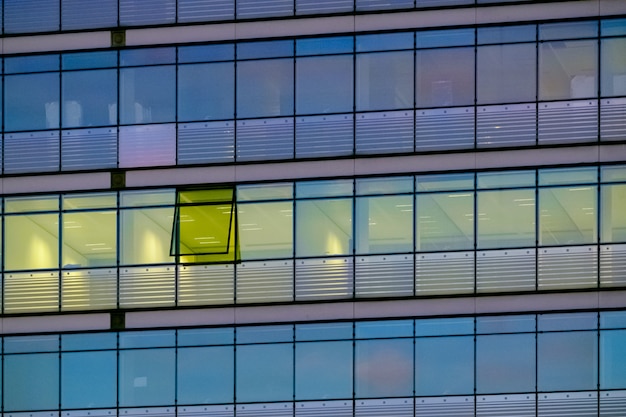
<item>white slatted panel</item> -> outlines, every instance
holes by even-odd
[[[117,270],[114,268],[105,268],[103,269],[97,269],[66,271],[62,271],[62,286],[61,290],[62,306],[62,311],[104,309],[113,309],[117,307]]]
[[[117,165],[117,128],[99,128],[95,129],[89,129],[67,130],[62,132],[61,149],[61,170],[73,170],[107,168],[115,168]]]
[[[233,304],[234,300],[234,265],[191,265],[191,266],[178,266],[178,306],[197,305]]]
[[[37,412],[19,412],[5,413],[4,416],[7,417],[59,417],[60,415],[61,414],[57,411],[41,411]]]
[[[413,398],[392,398],[394,399],[372,400],[359,400],[355,401],[355,417],[378,417],[382,416],[389,417],[413,417],[414,406],[413,402]]]
[[[96,1],[74,0],[62,0],[62,8],[61,6],[62,18],[61,24],[63,30],[91,29],[100,28],[113,27],[117,26],[117,0],[100,0]]]
[[[209,163],[234,162],[234,122],[230,121],[224,122],[212,122],[190,123],[179,124],[178,129],[178,164],[198,164]]]
[[[237,8],[236,11],[238,19],[283,16],[289,16],[293,15],[294,7],[293,0],[236,0],[237,4]]]
[[[119,168],[163,166],[175,164],[176,146],[176,126],[173,124],[164,124],[160,125],[122,126],[119,130]]]
[[[458,294],[463,293],[474,293],[474,251],[469,252],[460,252],[421,254],[416,254],[416,295]]]
[[[236,138],[237,160],[242,161],[264,160],[287,159],[293,158],[294,138],[294,123],[292,118],[279,118],[277,119],[269,119],[238,121],[237,125]]]
[[[601,141],[623,140],[626,139],[626,98],[615,98],[613,99],[604,99],[601,101],[600,120],[600,133]]]
[[[295,404],[295,417],[353,417],[353,412],[352,401],[312,401],[310,402],[301,402]]]
[[[60,0],[39,0],[35,1],[13,0],[4,0],[4,32],[13,34],[20,33],[55,31],[59,30],[60,12]]]
[[[175,266],[163,266],[161,267],[126,267],[120,268],[119,277],[119,303],[121,308],[134,307],[142,307],[173,306],[175,302]]]
[[[623,244],[619,245],[602,245],[600,249],[600,287],[607,287],[626,286],[626,245]]]
[[[415,398],[415,417],[467,417],[474,416],[474,397],[464,396],[466,397],[445,397],[423,398]]]
[[[598,417],[598,398],[596,392],[574,392],[570,393],[538,394],[538,417]]]
[[[208,405],[206,406],[186,406],[178,407],[177,412],[177,416],[182,417],[234,417],[234,406],[228,405],[222,405],[214,406]]]
[[[236,408],[236,415],[239,417],[293,417],[293,403],[269,403],[267,404],[254,404],[238,405]]]
[[[63,417],[117,417],[117,410],[113,409],[89,409],[87,410],[81,410],[63,411]]]
[[[293,301],[293,261],[289,260],[281,260],[277,261],[243,262],[236,267],[236,303],[276,302],[289,301]]]
[[[230,20],[234,19],[235,9],[235,0],[178,0],[178,22],[205,22],[221,20]]]
[[[353,115],[336,115],[322,116],[300,117],[296,117],[296,158],[319,157],[333,156],[352,155],[353,151],[354,130]]]
[[[329,258],[325,259],[318,259],[296,260],[296,300],[335,299],[340,299],[351,298],[353,295],[353,263],[352,258]]]
[[[540,103],[538,113],[538,138],[539,144],[565,143],[593,142],[598,140],[598,113],[597,100],[584,100],[580,101],[555,102],[551,103]]]
[[[373,10],[398,9],[403,8],[414,8],[414,0],[396,0],[392,1],[386,0],[356,0],[356,11]]]
[[[414,111],[395,111],[393,112],[382,112],[358,114],[356,117],[356,154],[373,154],[394,153],[413,152],[414,148]]]
[[[176,0],[119,0],[120,26],[132,26],[156,24],[164,24],[175,23],[176,9]]]
[[[600,416],[605,417],[624,417],[626,414],[626,390],[619,391],[612,391],[600,392]]]
[[[8,314],[15,313],[40,312],[51,312],[59,310],[59,277],[58,272],[33,272],[31,273],[10,273],[4,275],[4,313]]]
[[[140,407],[142,408],[125,409],[121,408],[119,411],[119,417],[136,417],[140,416],[151,417],[175,417],[175,407]]]
[[[300,15],[307,14],[321,14],[330,13],[349,12],[353,10],[354,6],[354,0],[296,0],[296,14]]]
[[[536,129],[536,104],[531,104],[504,105],[496,106],[484,106],[478,108],[477,119],[477,147],[532,146],[536,145],[536,138],[537,134]]]
[[[415,124],[416,124],[415,143],[416,151],[426,151],[456,149],[471,149],[474,147],[475,125],[475,112],[473,107],[465,107],[463,108],[437,109],[431,110],[417,110]]]
[[[59,170],[60,147],[58,131],[46,131],[40,132],[9,133],[4,135],[4,173],[26,173],[57,171]]]
[[[542,248],[538,252],[538,282],[540,290],[559,289],[588,288],[595,288],[598,284],[598,259],[597,246],[578,246],[574,247]]]
[[[413,295],[414,285],[414,264],[413,255],[385,255],[381,256],[357,256],[355,266],[355,293],[356,297],[378,297],[401,296],[409,296]]]
[[[477,292],[531,291],[535,290],[536,278],[536,256],[535,249],[514,249],[511,250],[481,251],[477,253],[476,277],[477,283]]]
[[[476,417],[499,417],[503,416],[512,417],[536,417],[536,398],[534,393],[532,394],[516,394],[508,395],[486,396],[481,395],[476,398]]]

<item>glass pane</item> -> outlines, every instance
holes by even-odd
[[[564,100],[597,96],[597,42],[589,40],[587,41],[564,41],[546,42],[540,45],[539,66],[539,100]]]
[[[507,43],[514,42],[535,41],[536,35],[536,25],[524,25],[522,26],[502,26],[479,28],[477,36],[479,44],[490,43]]]
[[[472,394],[474,390],[474,349],[473,336],[460,337],[422,338],[416,339],[415,352],[415,385],[416,395],[439,395]]]
[[[477,189],[498,188],[521,187],[534,187],[536,183],[536,175],[535,171],[509,171],[505,172],[497,172],[477,173]]]
[[[311,55],[315,55],[339,53],[349,53],[353,52],[354,37],[348,36],[343,37],[296,39],[296,56]]]
[[[238,205],[240,245],[242,259],[284,258],[293,256],[293,202],[275,202]]]
[[[93,408],[116,407],[117,353],[114,351],[104,351],[102,352],[90,352],[64,353],[61,362],[61,408]]]
[[[416,55],[416,107],[437,107],[467,105],[474,104],[474,48],[449,48],[447,49],[417,50]]]
[[[626,35],[626,19],[605,19],[600,22],[601,26],[601,36],[607,36]]]
[[[158,66],[156,67],[132,68],[125,68],[120,70],[120,123],[125,124],[136,124],[175,121],[175,66]]]
[[[125,332],[121,332],[119,335],[119,344],[120,348],[134,348],[157,347],[167,347],[175,345],[175,332],[172,330],[165,330],[163,331],[147,331]]]
[[[356,36],[356,48],[357,52],[372,51],[379,51],[399,49],[413,49],[413,32],[405,32],[403,33],[382,34],[364,35]]]
[[[397,321],[387,321],[359,322],[355,324],[355,338],[382,338],[405,337],[413,337],[413,320],[399,320]]]
[[[94,211],[92,212],[84,212],[66,213],[62,214],[63,224],[63,231],[62,262],[63,268],[107,266],[116,266],[117,246],[117,218],[116,211]]]
[[[474,45],[474,29],[453,29],[451,30],[442,30],[422,31],[416,33],[416,44],[417,48],[433,48],[451,46],[457,46]],[[418,4],[423,3],[423,0],[418,0]]]
[[[356,198],[356,252],[360,254],[403,252],[413,251],[413,196],[388,196],[384,197],[366,197]]]
[[[417,251],[445,251],[461,249],[474,249],[474,194],[465,192],[459,193],[433,194],[418,194],[416,202]]]
[[[590,243],[595,243],[597,238],[597,187],[587,187],[557,188],[540,189],[539,193],[540,209],[540,245],[564,245]]]
[[[48,71],[59,71],[59,55],[55,54],[56,55],[43,55],[27,56],[9,57],[4,59],[4,74],[21,73],[41,72]]]
[[[597,21],[590,21],[554,23],[539,25],[539,40],[558,39],[575,38],[592,37],[596,37],[598,33],[598,25]]]
[[[401,396],[411,396],[413,391],[412,387],[413,375],[413,339],[408,339],[389,340],[365,340],[356,342],[355,373],[355,392],[357,398]]]
[[[263,60],[237,63],[237,117],[243,118],[248,117],[263,117],[293,114],[293,102],[294,84],[293,59],[276,59],[274,60]]]
[[[62,349],[66,351],[79,350],[90,350],[113,349],[117,348],[117,333],[110,332],[108,333],[80,334],[68,334],[62,335]]]
[[[306,324],[296,325],[296,340],[301,341],[337,340],[348,339],[352,339],[353,333],[353,327],[352,323],[323,323],[317,324]]]
[[[142,349],[138,350],[119,351],[119,406],[145,406],[168,405],[174,404],[175,368],[175,349]]]
[[[59,358],[57,352],[41,354],[15,355],[8,355],[4,357],[4,377],[3,381],[4,393],[3,399],[4,411],[24,411],[57,409],[59,402]]]
[[[5,198],[5,213],[21,213],[45,211],[59,211],[59,199],[58,195],[50,195],[46,196],[38,196],[16,197]]]
[[[10,242],[9,246],[5,243],[5,269],[10,270],[41,269],[58,268],[59,260],[59,218],[57,214],[42,214],[40,215],[29,215],[9,216],[5,217],[5,242]]]
[[[290,40],[280,40],[278,41],[246,42],[237,44],[237,58],[240,59],[271,58],[276,57],[286,57],[294,55],[294,43]]]
[[[425,192],[430,191],[446,191],[469,190],[474,190],[474,174],[444,174],[442,175],[421,175],[416,177],[416,187],[418,192],[421,191]]]
[[[477,393],[486,393],[531,392],[535,390],[535,334],[512,334],[507,335],[481,336],[477,337],[477,362],[476,366],[477,372]]]
[[[596,329],[598,325],[598,317],[597,313],[557,313],[555,314],[542,314],[538,315],[538,331],[551,331],[574,330],[581,330]]]
[[[572,184],[597,183],[598,177],[598,172],[597,167],[583,167],[585,168],[549,169],[542,169],[538,171],[538,183],[540,186],[545,185],[559,185]]]
[[[415,330],[416,336],[430,336],[453,335],[474,334],[474,318],[445,318],[443,319],[424,319],[415,321]]]
[[[176,194],[174,190],[170,189],[166,189],[164,190],[146,190],[134,191],[120,192],[120,207],[162,206],[160,205],[173,205],[176,200]]]
[[[66,195],[62,196],[62,206],[64,210],[73,210],[97,208],[115,208],[117,204],[117,196],[114,192],[112,193],[77,194]]]
[[[601,42],[601,96],[621,96],[626,95],[626,59],[623,58],[626,56],[626,38],[617,38],[613,39],[603,39]]]
[[[371,110],[385,110],[413,108],[413,81],[414,77],[413,68],[413,52],[397,52],[362,54],[357,55],[356,82],[356,111]]]
[[[60,114],[59,98],[60,82],[58,73],[46,73],[44,74],[37,74],[5,76],[4,103],[4,119],[6,131],[51,129],[59,128]]]
[[[59,335],[38,335],[36,336],[29,336],[7,337],[4,340],[4,353],[17,353],[40,352],[54,352],[59,350]]]
[[[296,108],[297,114],[312,114],[346,112],[352,111],[353,105],[353,57],[349,55],[341,55],[339,56],[326,56],[320,57],[298,58],[296,62]]]
[[[328,181],[314,181],[300,182],[296,183],[296,194],[297,198],[331,197],[338,196],[353,196],[353,180],[330,180]]]
[[[621,330],[617,331],[602,331],[600,338],[600,389],[622,389],[626,388],[626,362],[623,357],[626,355],[626,330]]]
[[[296,344],[296,359],[295,366],[296,378],[295,382],[296,392],[296,400],[313,400],[339,398],[348,398],[352,397],[353,357],[352,341],[344,342],[330,342],[300,343]]]
[[[236,396],[238,401],[243,402],[291,401],[293,397],[293,344],[275,344],[273,345],[252,345],[238,346],[236,354],[237,367],[236,374]]]
[[[372,178],[356,179],[356,191],[357,195],[395,194],[404,193],[413,193],[413,177],[384,177],[382,178]]]
[[[135,66],[174,63],[176,59],[176,49],[172,47],[166,47],[162,48],[129,49],[120,51],[120,65],[125,66]]]
[[[520,190],[478,192],[478,211],[477,215],[478,241],[478,247],[482,249],[489,248],[526,247],[535,245],[535,190]]]
[[[63,118],[62,123],[63,127],[107,126],[117,124],[117,70],[93,70],[90,71],[64,72],[62,80]],[[98,90],[98,94],[92,93]]]
[[[117,52],[113,51],[106,51],[102,52],[87,52],[63,54],[61,57],[62,61],[62,68],[65,70],[82,69],[115,67],[117,64]],[[71,6],[76,7],[76,3]]]
[[[234,44],[217,44],[211,45],[188,46],[178,47],[178,62],[181,63],[204,62],[225,61],[234,60]],[[189,0],[192,2],[195,0]]]
[[[170,249],[174,208],[166,208],[125,210],[120,213],[120,255],[122,264],[142,264],[165,263],[173,262],[173,257],[170,256]]]
[[[290,341],[293,341],[293,325],[277,325],[275,326],[254,326],[237,328],[237,332],[236,335],[238,344],[253,343],[266,343]]]
[[[236,187],[238,201],[275,200],[293,199],[293,183],[279,183],[277,184],[264,184],[240,185]]]
[[[229,119],[234,118],[234,63],[215,63],[213,64],[181,65],[178,69],[178,121]]]
[[[479,47],[477,54],[477,101],[482,104],[516,102],[534,101],[536,96],[536,49],[535,44],[515,44],[513,45],[500,45]]]
[[[626,210],[623,209],[626,207],[626,184],[620,184],[618,185],[608,185],[602,186],[601,191],[601,238],[602,242],[615,242],[626,241]]]
[[[214,329],[197,329],[179,330],[178,333],[177,346],[189,346],[212,345],[230,344],[234,343],[234,328],[216,328]]]
[[[177,398],[178,404],[199,404],[228,403],[233,402],[234,394],[234,347],[228,347],[214,347],[182,348],[178,349],[177,373]]]
[[[585,390],[596,389],[597,379],[597,332],[568,332],[564,333],[539,333],[538,338],[538,391],[567,390]]]
[[[534,332],[536,327],[535,315],[525,315],[523,316],[508,316],[480,317],[476,319],[476,329],[477,333],[502,333],[525,332]]]
[[[352,250],[352,199],[336,199],[334,200],[312,200],[296,202],[296,256],[326,256],[350,254]]]

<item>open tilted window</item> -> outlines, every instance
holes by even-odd
[[[218,189],[182,190],[177,193],[177,199],[172,236],[171,255],[180,257],[180,263],[225,263],[238,261],[240,257],[237,229],[237,221],[234,188],[220,188]]]

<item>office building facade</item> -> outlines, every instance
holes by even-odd
[[[615,0],[541,1],[449,0],[6,0],[2,1],[1,293],[1,411],[5,417],[205,416],[210,417],[449,416],[626,416],[626,2]]]

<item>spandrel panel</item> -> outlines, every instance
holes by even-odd
[[[598,51],[597,42],[592,40],[582,41],[556,41],[542,43],[539,48],[539,100],[564,100],[595,97],[598,89],[597,58]]]
[[[416,201],[416,213],[417,249],[421,251],[431,251],[435,250],[444,251],[463,249],[472,249],[474,245],[474,193],[462,192],[460,193],[425,194],[418,194]]]
[[[470,105],[474,103],[474,48],[448,48],[444,49],[418,50],[416,54],[416,107],[440,107]]]
[[[62,76],[62,98],[63,102],[62,115],[62,127],[69,127],[107,126],[117,124],[117,70],[93,70],[88,71],[64,72]],[[94,95],[94,91],[99,92]]]
[[[60,86],[59,73],[44,73],[40,74],[14,75],[4,77],[4,111],[5,131],[16,131],[29,130],[52,129],[58,128],[60,123]]]
[[[195,121],[229,119],[234,118],[234,62],[185,65],[178,66],[178,121]]]
[[[120,70],[120,124],[137,124],[175,121],[175,66],[156,66],[154,67],[130,68],[124,68]]]
[[[526,247],[535,245],[535,190],[521,189],[520,190],[488,191],[478,193],[478,212],[476,216],[478,235],[478,247],[482,249],[489,248]]]
[[[597,239],[597,187],[587,186],[575,186],[571,187],[539,189],[540,245],[565,245],[591,243],[595,243]]]
[[[348,112],[352,111],[353,105],[353,55],[340,55],[338,56],[330,56],[298,58],[296,62],[296,114],[314,114]]]
[[[307,400],[341,398],[348,398],[352,397],[353,357],[352,341],[342,341],[340,342],[328,342],[300,343],[296,344],[295,371],[295,392],[296,400]]]
[[[125,407],[140,406],[157,406],[174,404],[175,394],[175,349],[139,349],[137,350],[123,350],[119,352],[119,406]]]
[[[415,385],[416,395],[439,395],[472,394],[474,390],[474,345],[472,336],[461,337],[417,338],[415,348]]]
[[[184,348],[178,349],[177,366],[177,404],[212,404],[233,402],[234,396],[234,350],[232,346],[206,347]]]
[[[414,75],[413,66],[413,51],[405,52],[391,52],[359,54],[356,60],[356,111],[375,110],[385,110],[413,108]]]
[[[265,117],[287,115],[293,115],[293,104],[294,84],[293,59],[275,59],[271,60],[243,61],[237,64],[237,117],[241,118],[254,117]]]
[[[409,252],[413,250],[413,196],[388,196],[386,197],[361,197],[356,199],[356,253],[363,254],[402,252]]]
[[[57,353],[40,353],[42,354],[8,355],[4,357],[3,402],[5,412],[12,411],[32,411],[57,409],[59,402],[59,358]]]
[[[585,332],[578,331],[574,332],[539,333],[538,338],[538,391],[569,390],[587,390],[596,389],[597,379],[597,332]]]
[[[125,210],[120,213],[120,250],[121,256],[120,263],[125,264],[148,264],[173,262],[173,258],[170,254],[174,208],[141,209]]]
[[[64,353],[61,360],[61,407],[87,409],[95,408],[116,407],[117,353],[116,351],[103,351],[101,352],[86,352]]]
[[[413,375],[413,339],[398,339],[380,340],[362,340],[356,342],[355,355],[355,388],[356,398],[388,397],[411,396],[413,391],[412,387]]]
[[[117,248],[117,217],[115,211],[90,211],[86,212],[62,213],[63,223],[62,262],[63,268],[93,267],[100,266],[116,266]]]
[[[477,337],[476,351],[477,355],[477,388],[477,393],[499,393],[522,392],[531,392],[535,390],[535,334],[511,334],[505,335],[481,336]]]
[[[623,209],[626,207],[626,184],[616,184],[614,185],[605,185],[601,187],[601,238],[602,242],[621,242],[626,241],[626,210]]]
[[[521,44],[484,46],[477,48],[477,102],[483,104],[534,101],[536,96],[536,45],[532,44]]]
[[[290,401],[293,397],[293,346],[290,342],[284,344],[250,345],[238,346],[236,354],[236,396],[238,401],[243,402]]]
[[[601,96],[622,96],[626,95],[626,58],[626,38],[615,38],[611,39],[602,39],[600,52],[601,54],[601,61],[600,65],[601,71]]]
[[[293,253],[293,202],[278,202],[239,204],[237,208],[238,212],[239,242],[242,259],[262,259],[291,257]]]
[[[333,199],[329,200],[312,200],[296,201],[296,256],[326,256],[350,254],[352,250],[352,199]]]
[[[18,215],[5,217],[5,242],[11,242],[10,246],[5,244],[5,270],[43,269],[58,268],[59,262],[59,216],[55,214],[39,214],[37,215]]]

